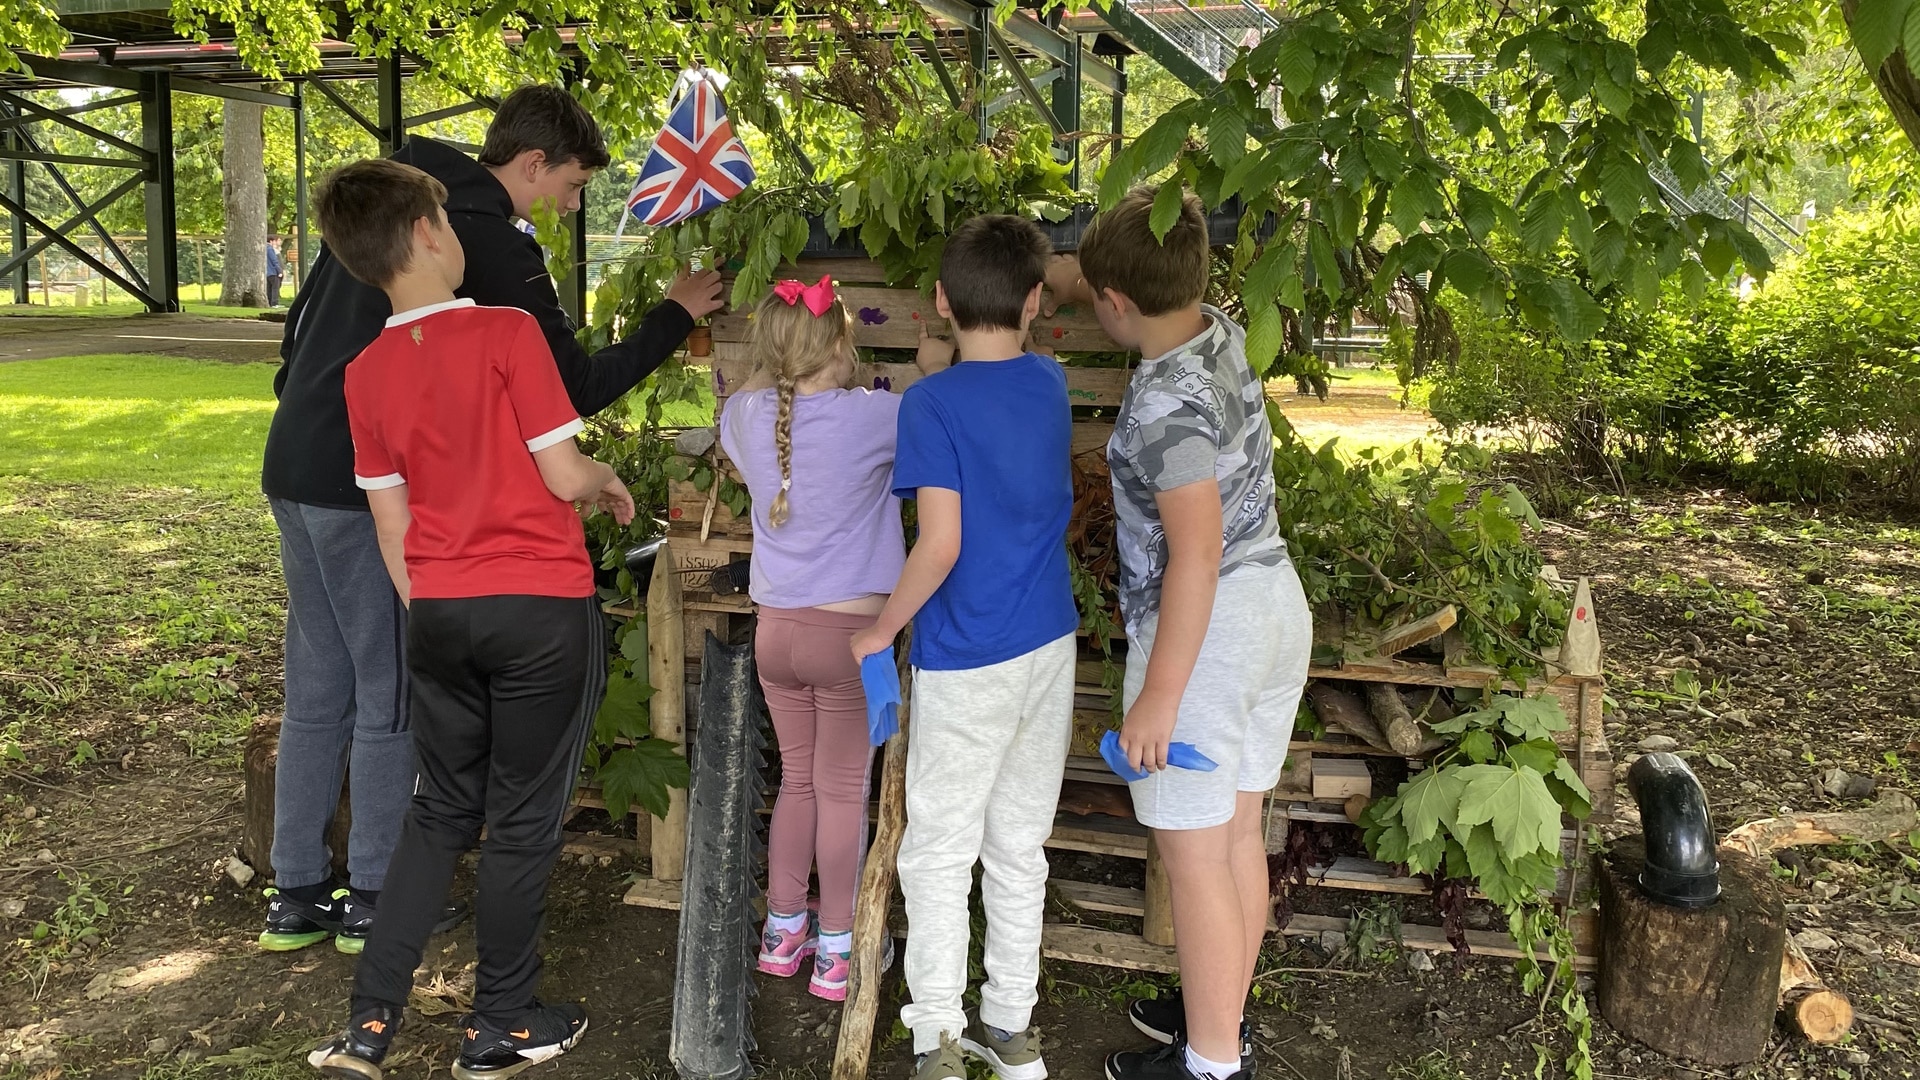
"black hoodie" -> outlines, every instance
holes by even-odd
[[[682,343],[694,321],[675,301],[664,302],[649,312],[634,335],[591,356],[578,344],[573,323],[559,305],[538,243],[513,223],[511,197],[492,173],[457,149],[416,136],[392,156],[437,177],[448,190],[445,213],[466,254],[465,280],[457,295],[484,305],[520,308],[539,321],[575,409],[584,417],[608,407],[660,366]],[[385,293],[353,279],[324,246],[289,310],[274,389],[279,401],[266,442],[261,488],[269,496],[328,508],[367,510],[366,496],[353,480],[353,455],[344,395],[345,366],[378,337],[392,311]]]

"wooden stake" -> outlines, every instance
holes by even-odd
[[[1601,674],[1601,646],[1596,622],[1594,618],[1589,577],[1580,577],[1577,584],[1567,630],[1560,651],[1559,664],[1568,674],[1580,677],[1594,677]]]
[[[1153,833],[1149,830],[1146,861],[1146,882],[1142,938],[1150,944],[1160,946],[1173,946],[1174,934],[1170,882]]]
[[[680,574],[675,573],[671,541],[666,541],[657,552],[648,588],[646,626],[649,682],[655,689],[649,701],[651,735],[675,743],[681,756],[685,755],[685,708],[684,625]],[[665,818],[651,818],[651,854],[654,879],[675,882],[683,878],[686,848],[686,789],[670,788],[668,813]]]
[[[896,861],[906,822],[905,781],[911,695],[907,642],[908,635],[903,635],[898,656],[903,698],[898,710],[899,730],[886,744],[883,759],[878,826],[862,872],[854,920],[849,984],[831,1074],[832,1080],[863,1080],[867,1077],[882,985],[881,965],[896,874]]]

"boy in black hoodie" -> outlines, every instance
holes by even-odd
[[[275,837],[271,856],[275,875],[262,947],[280,952],[334,938],[341,952],[358,953],[364,946],[415,781],[404,658],[405,610],[388,577],[365,495],[356,485],[343,384],[346,365],[379,335],[392,309],[386,294],[352,278],[324,247],[289,311],[275,386],[279,402],[266,443],[262,485],[278,525],[289,603],[285,662],[286,700],[276,773]],[[416,136],[392,156],[437,178],[447,190],[446,216],[468,258],[465,280],[457,295],[485,306],[520,308],[537,320],[574,409],[582,416],[600,412],[633,388],[678,348],[694,323],[721,307],[718,274],[682,275],[630,338],[590,356],[576,343],[574,325],[559,306],[538,245],[512,219],[530,220],[534,205],[550,198],[561,213],[576,211],[588,180],[611,160],[596,123],[564,88],[529,85],[501,102],[477,162],[449,146]],[[325,836],[346,770],[352,775],[348,888],[334,881]]]

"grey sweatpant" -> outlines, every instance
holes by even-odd
[[[405,654],[406,614],[383,563],[371,514],[273,499],[269,501],[281,534],[281,558],[289,597],[285,652],[285,705],[276,772],[274,841],[271,855],[276,883],[282,888],[318,884],[330,877],[332,857],[324,839],[347,771],[351,773],[351,826],[348,857],[350,885],[365,890],[381,889],[414,787],[415,763],[408,721]]]
[[[901,1009],[901,1022],[913,1032],[916,1053],[938,1049],[943,1032],[957,1040],[965,1029],[963,1005],[971,930],[969,912],[975,862],[983,866],[982,891],[987,920],[980,1019],[988,1025],[1014,1031],[1026,1029],[1036,1002],[1048,865],[1044,845],[1053,828],[1072,730],[1075,636],[1068,635],[1021,656],[983,668],[948,671],[914,669],[906,783],[907,825],[896,864],[911,929],[903,968],[913,1002]]]

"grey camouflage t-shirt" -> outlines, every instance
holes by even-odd
[[[1107,451],[1117,514],[1117,539],[1121,560],[1119,589],[1122,612],[1130,633],[1158,608],[1169,551],[1154,494],[1211,478],[1220,484],[1223,518],[1222,576],[1243,565],[1272,566],[1287,560],[1286,546],[1278,533],[1274,504],[1272,431],[1266,415],[1264,386],[1252,373],[1244,352],[1244,331],[1216,307],[1203,306],[1209,329],[1166,355],[1142,361],[1130,380]]]

